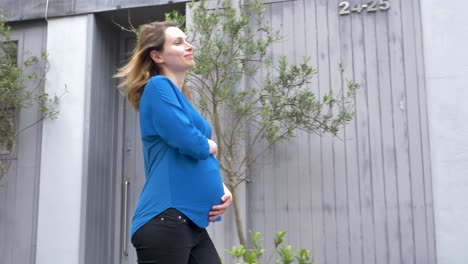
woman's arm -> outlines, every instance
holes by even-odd
[[[185,110],[180,103],[174,90],[169,80],[165,78],[152,78],[146,86],[143,96],[140,102],[140,111],[141,119],[143,123],[142,134],[145,135],[145,128],[150,129],[154,129],[164,142],[176,149],[181,153],[196,159],[205,159],[217,151],[217,146],[206,137],[192,122]]]

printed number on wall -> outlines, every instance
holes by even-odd
[[[367,12],[375,12],[379,10],[382,11],[388,10],[390,8],[390,4],[389,0],[381,0],[377,1],[371,1],[367,3],[363,4],[357,4],[352,7],[348,1],[343,1],[339,3],[339,7],[340,9],[339,14],[342,15],[347,15],[351,13],[352,12],[360,13],[365,10]]]

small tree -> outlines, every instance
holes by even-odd
[[[277,61],[270,61],[268,53],[273,44],[282,39],[279,33],[265,23],[263,15],[264,5],[258,0],[246,1],[235,1],[225,0],[208,10],[206,0],[200,0],[189,5],[192,21],[187,26],[188,35],[193,37],[195,66],[188,76],[189,85],[194,91],[197,105],[213,126],[218,148],[217,155],[226,184],[233,194],[233,205],[239,243],[245,246],[246,242],[238,200],[236,194],[237,186],[248,179],[247,169],[255,164],[259,156],[275,144],[293,138],[296,129],[311,133],[330,133],[336,136],[339,128],[353,118],[354,97],[358,84],[348,80],[345,91],[335,96],[331,90],[319,98],[307,85],[316,72],[309,64],[309,59],[305,58],[303,63],[296,65],[289,64],[287,58],[283,56]],[[173,13],[166,16],[166,19],[181,20],[180,15]],[[245,80],[254,85],[245,87]],[[258,74],[261,68],[264,76]]]
[[[0,14],[0,179],[7,174],[13,158],[15,154],[17,138],[20,133],[44,119],[49,118],[53,119],[57,117],[58,113],[58,106],[59,98],[56,96],[49,96],[45,91],[43,85],[44,78],[47,67],[47,55],[44,51],[40,57],[32,56],[27,57],[21,66],[18,65],[17,58],[17,49],[16,42],[12,41],[10,37],[10,32],[11,28],[6,24],[4,17]],[[41,111],[42,115],[37,121],[22,128],[18,128],[17,116],[21,108],[31,107],[36,105]],[[27,86],[30,83],[34,84],[34,88],[29,90]]]

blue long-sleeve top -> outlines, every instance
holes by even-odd
[[[140,100],[140,125],[146,181],[139,198],[134,214],[130,232],[132,236],[143,225],[168,208],[174,208],[180,211],[200,227],[206,227],[209,223],[209,212],[213,205],[221,204],[221,198],[224,194],[224,189],[218,161],[210,154],[208,140],[211,136],[211,128],[207,121],[196,111],[174,83],[164,76],[158,75],[152,77],[146,85]]]

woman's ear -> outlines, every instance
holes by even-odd
[[[156,63],[163,63],[164,61],[161,56],[160,54],[161,53],[155,50],[153,50],[150,52],[150,56],[152,60]]]

